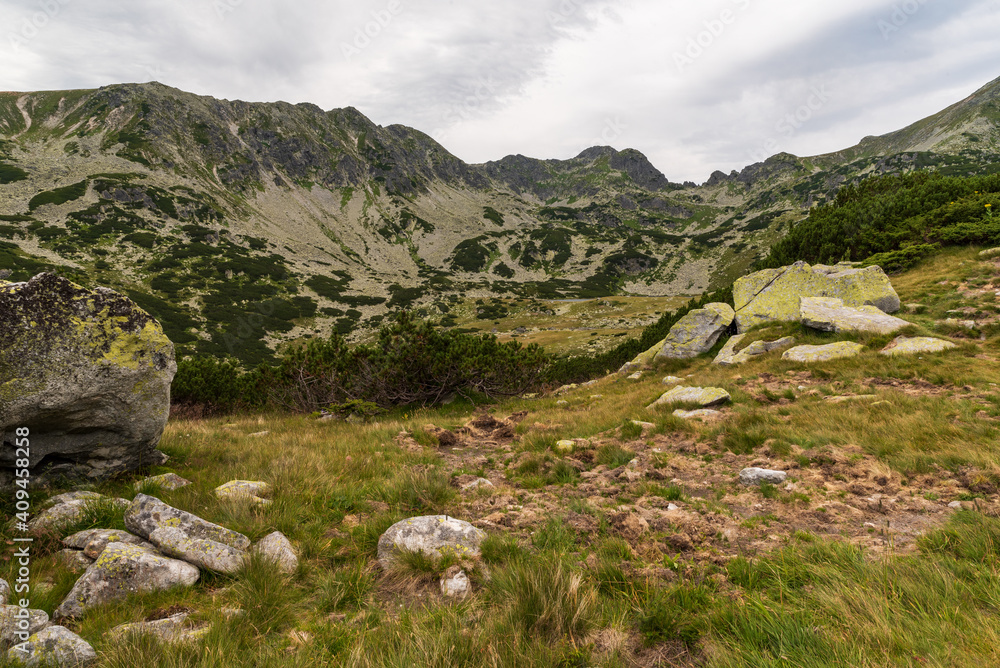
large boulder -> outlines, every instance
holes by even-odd
[[[98,559],[87,569],[54,613],[54,618],[78,618],[88,609],[96,605],[126,598],[129,594],[152,592],[193,585],[200,578],[197,566],[182,561],[165,557],[147,547],[122,543],[110,543],[105,548]]]
[[[0,488],[11,485],[15,453],[15,429],[24,427],[30,429],[30,465],[33,484],[61,477],[98,479],[162,461],[163,455],[156,450],[168,417],[171,382],[176,371],[173,346],[156,320],[125,297],[105,287],[90,291],[56,275],[47,272],[22,283],[0,282],[0,442]]]
[[[709,351],[733,322],[735,315],[734,310],[728,304],[712,303],[701,309],[692,310],[678,321],[670,330],[660,351],[655,356],[654,360],[667,359],[686,359],[695,357]]]
[[[849,307],[845,305],[841,299],[820,297],[801,298],[800,312],[803,325],[818,330],[838,333],[859,332],[867,332],[881,334],[892,334],[910,325],[907,321],[888,315],[874,306]]]
[[[641,353],[621,367],[618,372],[621,375],[628,375],[641,370],[651,365],[654,358],[663,348],[667,341],[666,337],[647,350]]]
[[[162,527],[178,528],[191,538],[210,540],[245,552],[251,547],[251,541],[244,535],[221,526],[207,521],[191,513],[173,507],[154,497],[142,494],[138,494],[125,514],[124,521],[126,527],[132,532],[148,540],[155,530]]]
[[[900,301],[888,278],[880,267],[856,268],[848,263],[833,266],[817,265],[810,266],[802,261],[787,267],[763,270],[737,280],[733,287],[737,329],[741,333],[757,325],[775,321],[796,322],[800,320],[800,300],[804,297],[828,297],[841,299],[846,306],[854,307],[867,305],[875,307],[886,313],[894,313],[900,309]]]
[[[151,542],[156,545],[163,554],[174,557],[208,570],[226,574],[234,574],[244,567],[248,554],[243,551],[213,540],[190,537],[179,528],[164,526],[153,531],[150,535]]]
[[[439,558],[446,554],[451,554],[461,557],[478,557],[480,553],[480,545],[486,536],[485,532],[464,521],[446,516],[424,516],[403,520],[391,526],[378,540],[378,559],[384,568],[391,567],[400,551],[421,552],[434,558]]]

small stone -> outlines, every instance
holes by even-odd
[[[565,406],[569,405],[569,402],[565,400],[560,400],[556,402],[557,407],[558,406]]]
[[[10,585],[6,580],[0,579],[0,605],[5,605],[7,604],[12,591]]]
[[[680,510],[679,506],[676,505],[672,503],[669,503],[667,508],[668,512],[673,512],[678,511]]]
[[[16,665],[21,664],[28,667],[45,666],[57,666],[61,668],[80,668],[97,663],[97,655],[91,645],[74,633],[61,626],[48,626],[30,637],[22,649],[12,647],[7,654],[8,660]]]
[[[254,438],[261,437],[268,435],[271,432],[267,431],[262,431],[260,432],[259,432],[248,434],[248,437]]]
[[[875,395],[851,395],[849,396],[829,396],[824,398],[824,401],[834,404],[838,404],[859,401],[871,401],[879,398]]]
[[[434,558],[440,558],[445,552],[461,557],[478,557],[480,553],[480,544],[486,536],[485,532],[464,521],[441,515],[417,517],[403,520],[391,526],[378,540],[378,558],[382,566],[387,569],[394,563],[397,553],[402,550],[413,552],[419,551]]]
[[[82,549],[85,555],[92,559],[97,559],[108,543],[117,542],[139,545],[149,545],[143,539],[126,531],[102,529],[89,529],[74,534],[63,539],[63,544],[70,548]]]
[[[765,483],[775,485],[779,485],[785,482],[788,473],[782,471],[778,471],[759,468],[746,468],[739,474],[740,482],[745,485],[758,485]]]
[[[721,417],[722,413],[721,412],[709,409],[702,409],[691,411],[687,411],[679,409],[673,412],[673,415],[681,419],[692,420],[710,420],[716,418]]]
[[[675,376],[667,376],[662,380],[662,384],[667,385],[675,385],[683,382],[683,379]]]
[[[479,478],[462,486],[462,491],[470,491],[485,488],[492,489],[496,486],[489,480],[484,478]]]
[[[262,505],[267,505],[271,503],[265,496],[269,495],[270,491],[270,487],[267,482],[257,481],[234,480],[223,484],[215,489],[215,494],[218,498],[223,499],[241,501],[248,501]]]
[[[558,453],[563,454],[569,454],[573,452],[575,448],[575,442],[571,440],[560,440],[555,444],[554,448]]]
[[[154,486],[167,491],[172,491],[183,487],[192,484],[191,482],[172,472],[156,476],[149,477],[137,482],[134,487],[137,491],[147,486]]]
[[[254,548],[255,552],[276,563],[279,571],[286,574],[294,573],[298,567],[298,557],[293,546],[286,536],[280,532],[276,531],[261,539]]]
[[[451,566],[442,575],[440,580],[441,594],[447,598],[464,598],[470,593],[471,585],[468,577],[464,571],[458,566]]]
[[[108,633],[111,639],[120,642],[130,635],[151,635],[163,642],[168,643],[193,642],[207,633],[210,628],[206,625],[194,628],[187,626],[188,612],[182,612],[163,619],[124,624],[112,628]]]
[[[638,371],[628,376],[629,381],[630,380],[637,381],[642,379],[643,375],[644,375],[642,371]]]
[[[653,429],[657,426],[653,423],[636,420],[631,420],[631,424],[640,427],[644,432]]]
[[[962,503],[959,501],[954,501],[950,503],[947,505],[951,508],[956,509],[962,509]]]

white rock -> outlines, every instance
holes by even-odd
[[[675,385],[683,382],[683,379],[675,376],[667,376],[662,380],[662,384],[667,385]]]
[[[637,381],[642,379],[643,375],[644,375],[642,371],[638,371],[628,376],[629,381],[630,380]]]
[[[954,501],[948,504],[950,508],[957,509],[962,509],[962,503],[959,501]]]
[[[575,442],[571,440],[560,440],[555,444],[554,448],[558,453],[563,454],[569,454],[573,452],[575,448]]]
[[[692,420],[708,420],[719,417],[723,414],[721,412],[709,409],[703,409],[688,411],[678,409],[673,412],[673,415],[681,419]]]
[[[758,485],[765,483],[775,485],[779,485],[785,482],[787,476],[787,472],[781,471],[770,470],[759,468],[745,468],[739,475],[741,483],[745,485]]]
[[[12,591],[10,585],[6,580],[0,579],[0,605],[5,605],[7,604]]]
[[[469,579],[465,572],[456,566],[451,566],[441,577],[440,584],[442,595],[448,598],[464,598],[469,594],[471,587]]]
[[[298,557],[293,546],[286,536],[280,532],[276,531],[261,539],[253,549],[257,553],[276,563],[280,572],[288,574],[294,573],[298,566]]]
[[[462,486],[462,491],[469,491],[484,488],[495,488],[494,484],[490,480],[483,478],[477,478],[477,479]]]
[[[400,551],[421,552],[434,558],[440,558],[443,554],[448,553],[461,557],[478,557],[480,553],[480,544],[486,536],[485,532],[464,521],[446,516],[424,516],[403,520],[391,526],[380,538],[378,544],[378,558],[383,567],[388,568],[393,564],[396,554]]]

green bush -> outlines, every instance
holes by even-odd
[[[80,198],[86,193],[89,182],[88,180],[84,180],[72,185],[41,192],[34,196],[29,202],[29,211],[33,211],[39,207],[48,204],[59,205]]]
[[[8,184],[28,179],[28,172],[20,168],[2,163],[0,163],[0,184]]]

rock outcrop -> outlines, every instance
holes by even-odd
[[[654,358],[663,348],[668,339],[664,338],[649,349],[641,353],[621,367],[618,372],[621,375],[629,375],[641,370],[651,365]]]
[[[154,530],[163,527],[178,528],[190,537],[215,541],[242,551],[248,550],[251,544],[250,540],[244,535],[207,521],[188,512],[174,508],[154,497],[138,494],[125,514],[125,526],[132,532],[148,540]]]
[[[424,516],[403,520],[391,526],[380,538],[378,544],[378,558],[383,568],[390,568],[394,562],[398,551],[421,552],[436,559],[447,553],[462,557],[478,557],[480,553],[480,544],[486,536],[485,532],[464,521],[446,516]]]
[[[182,529],[170,526],[161,526],[150,534],[150,541],[165,555],[176,558],[203,569],[226,574],[234,574],[244,566],[248,556],[246,552],[213,540],[188,536]]]
[[[739,279],[735,283],[733,289],[737,328],[740,334],[757,325],[776,321],[795,322],[800,319],[800,299],[804,297],[827,297],[841,299],[845,305],[853,307],[866,305],[873,306],[886,313],[894,313],[900,309],[900,300],[883,270],[876,266],[860,269],[846,263],[834,266],[817,265],[811,266],[802,261],[788,267],[764,270]]]
[[[957,348],[956,344],[945,340],[928,337],[918,337],[912,338],[902,337],[898,337],[881,351],[880,354],[891,357],[909,355],[941,352],[947,350]]]
[[[39,483],[59,477],[99,479],[162,461],[163,455],[156,450],[169,414],[170,384],[176,371],[173,346],[158,323],[129,299],[107,288],[89,290],[48,272],[23,283],[0,283],[0,442],[0,488],[10,485],[15,453],[14,428],[30,428],[32,482]]]
[[[907,321],[888,315],[874,306],[847,307],[841,299],[820,297],[806,297],[801,299],[800,312],[803,325],[818,330],[838,333],[865,332],[880,334],[889,334],[894,333],[910,325]]]
[[[736,350],[745,338],[747,334],[736,334],[730,339],[719,353],[713,363],[723,366],[732,366],[744,363],[773,351],[792,346],[796,340],[792,337],[787,337],[774,341],[755,341],[738,351]]]
[[[734,320],[735,312],[728,304],[712,303],[701,309],[692,310],[678,321],[671,329],[663,344],[662,349],[655,355],[654,360],[665,359],[687,359],[696,357],[710,350]]]

